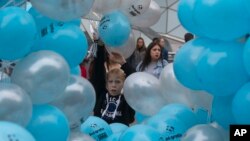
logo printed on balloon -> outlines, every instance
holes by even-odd
[[[109,16],[105,16],[101,19],[100,23],[100,27],[102,27],[102,29],[105,29],[103,30],[107,29],[108,25],[104,23],[110,22],[110,17]]]
[[[120,46],[125,44],[129,38],[130,33],[131,31],[131,27],[127,17],[121,12],[116,10],[105,14],[101,20],[100,24],[98,26],[98,32],[100,36],[100,37],[105,44],[106,45],[115,47]]]
[[[47,27],[43,28],[41,31],[41,37],[43,37],[47,35],[49,33],[54,33],[55,32],[55,28],[56,26],[61,27],[65,24],[63,22],[59,22],[56,24],[52,23]]]
[[[121,0],[121,6],[120,6],[122,11],[129,17],[137,17],[144,14],[149,8],[151,1],[152,0]]]
[[[167,126],[166,129],[167,132],[169,132],[173,133],[174,131],[174,127],[172,126]]]
[[[108,137],[108,135],[106,133],[104,128],[103,127],[101,128],[97,126],[99,125],[95,124],[91,124],[90,126],[91,128],[95,128],[98,129],[94,131],[89,133],[90,136],[96,135],[97,133],[97,138],[100,140],[102,140]]]
[[[166,136],[165,141],[179,139],[182,137],[182,134],[178,133],[176,135],[175,131],[175,127],[173,126],[167,125],[166,128],[166,133],[168,133],[172,135],[167,137]]]
[[[143,8],[143,6],[142,5],[138,5],[136,9],[136,7],[137,6],[133,5],[129,8],[129,12],[132,16],[136,16],[141,14],[142,13],[138,10],[142,10]]]
[[[15,134],[8,134],[7,136],[9,140],[10,141],[15,141],[13,140],[17,141],[18,141],[18,140]]]

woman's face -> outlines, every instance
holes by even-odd
[[[160,57],[161,53],[161,49],[159,45],[155,45],[150,51],[151,60],[153,61],[157,61]]]
[[[141,39],[140,38],[137,42],[137,46],[140,48],[143,47],[144,43],[145,42]]]
[[[162,38],[161,37],[159,44],[162,46],[160,47],[164,47],[165,45],[165,40]]]

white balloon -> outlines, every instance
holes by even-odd
[[[9,76],[5,73],[1,71],[0,72],[0,82],[5,83],[10,83],[11,81]]]
[[[79,18],[88,14],[94,2],[94,0],[31,0],[32,6],[34,6],[38,11],[44,15],[57,20],[64,21],[68,21]]]
[[[29,122],[32,116],[32,103],[29,96],[28,95],[24,90],[17,85],[9,83],[0,83],[0,121],[8,121],[21,125],[25,127]]]
[[[166,103],[161,94],[160,87],[160,83],[158,79],[154,76],[145,72],[136,72],[127,77],[124,84],[124,96],[128,104],[136,111],[146,115],[153,115],[157,113]]]
[[[80,126],[81,122],[85,120],[90,115],[93,110],[95,105],[96,97],[95,91],[92,85],[88,80],[81,77],[82,76],[71,75],[71,77],[68,85],[62,95],[52,102],[51,104],[56,106],[57,107],[65,114],[69,121],[70,127],[73,128]]]
[[[190,94],[190,89],[189,89],[185,87],[181,84],[178,81],[175,76],[173,69],[173,63],[170,63],[166,66],[165,66],[161,73],[160,78],[161,88],[163,96],[168,102],[169,103],[181,103],[186,105],[190,107],[194,107],[194,105],[191,100],[192,98]]]
[[[190,88],[190,94],[192,98],[192,100],[191,100],[193,104],[195,109],[200,109],[198,108],[206,109],[210,114],[213,100],[213,95],[210,94],[205,91],[199,91],[191,90]]]
[[[120,7],[121,0],[95,0],[94,5],[93,3],[92,11],[93,11],[100,14],[104,14],[111,11],[116,10]]]
[[[122,0],[121,2],[121,6],[120,10],[121,8],[123,12],[129,17],[133,17],[141,15],[147,10],[148,10],[149,6],[150,6],[151,0]]]
[[[218,130],[219,130],[219,131],[223,137],[225,139],[222,141],[229,141],[230,139],[229,140],[230,134],[228,130],[226,130],[217,123],[215,122],[211,123],[210,125]]]
[[[126,59],[130,57],[133,53],[136,48],[136,43],[135,39],[134,34],[135,33],[131,32],[128,40],[124,45],[117,47],[107,47],[110,52],[116,52],[120,54]]]
[[[181,139],[181,141],[224,141],[224,140],[223,136],[219,130],[208,124],[202,124],[194,126],[187,131]]]
[[[201,109],[199,108],[206,109],[209,113],[211,110],[211,108],[213,96],[210,94],[204,91],[195,91],[188,88],[184,86],[177,80],[173,70],[173,63],[170,63],[166,66],[165,66],[161,73],[160,77],[161,87],[162,92],[163,96],[168,102],[169,103],[180,103],[184,104],[189,107],[195,109]]]
[[[73,131],[71,130],[69,139],[67,140],[70,141],[95,141],[91,136],[84,134],[80,132],[80,128],[79,131]]]
[[[56,53],[51,51],[47,51],[43,50],[45,51],[40,51],[32,53],[27,56],[17,63],[15,67],[11,76],[11,82],[17,84],[23,88],[30,96],[32,100],[33,104],[41,104],[53,101],[55,99],[62,94],[64,90],[67,85],[70,76],[69,67],[67,63],[63,57]]]
[[[132,17],[128,17],[132,25],[140,27],[149,27],[157,23],[161,16],[161,12],[160,7],[156,2],[152,0],[148,9],[142,14],[138,16]]]

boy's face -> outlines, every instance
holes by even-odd
[[[122,91],[124,81],[118,76],[114,75],[110,75],[108,79],[107,85],[107,89],[110,95],[115,96],[121,94],[121,89]]]

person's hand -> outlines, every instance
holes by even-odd
[[[126,64],[126,61],[124,57],[120,54],[116,52],[111,52],[109,55],[110,62],[111,61],[116,63],[120,63],[118,64],[123,65],[125,62]]]

